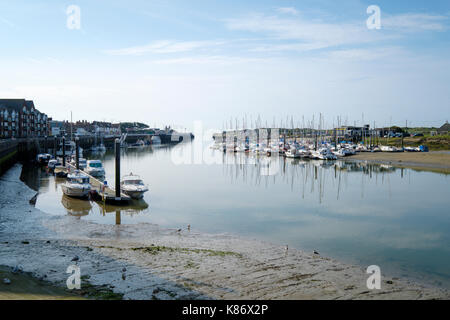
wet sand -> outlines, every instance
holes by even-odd
[[[418,170],[422,170],[446,173],[450,173],[450,151],[436,151],[432,152],[377,152],[373,153],[369,152],[362,152],[353,156],[347,157],[346,160],[360,160],[369,161],[374,163],[387,164],[393,165],[399,167],[410,168]]]
[[[205,234],[184,228],[181,232],[146,223],[138,225],[101,225],[68,216],[51,216],[32,207],[28,202],[36,193],[19,181],[21,167],[17,165],[0,178],[0,265],[12,267],[18,264],[35,277],[44,277],[56,287],[64,288],[68,275],[66,271],[73,257],[78,256],[82,279],[82,288],[94,286],[105,288],[125,299],[450,299],[450,294],[447,290],[422,286],[404,279],[393,278],[383,275],[380,290],[370,290],[365,286],[368,276],[363,268],[346,264],[312,253],[236,236],[227,234]]]

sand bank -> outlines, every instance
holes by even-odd
[[[68,275],[66,271],[73,257],[78,256],[82,279],[82,288],[95,286],[107,289],[125,299],[449,299],[450,295],[446,290],[422,286],[405,280],[383,276],[380,290],[368,290],[366,286],[367,275],[363,268],[346,264],[312,253],[284,247],[227,234],[206,234],[184,229],[180,232],[150,224],[130,225],[100,225],[68,216],[51,216],[32,207],[28,201],[36,193],[19,181],[21,167],[17,165],[0,178],[0,265],[11,267],[20,264],[25,271],[58,287],[64,288]]]
[[[395,165],[395,166],[420,170],[432,171],[446,173],[450,173],[450,151],[436,151],[432,152],[428,152],[424,153],[420,152],[378,152],[374,153],[368,152],[363,152],[353,156],[347,157],[346,160],[363,160],[375,163]]]

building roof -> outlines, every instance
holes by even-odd
[[[9,110],[22,111],[22,110],[25,105],[28,110],[32,108],[36,109],[32,100],[18,99],[0,99],[0,108],[4,108]]]
[[[27,100],[23,99],[0,99],[0,107],[1,109],[6,108],[4,109],[12,110],[21,111],[24,105],[26,105],[25,102]]]
[[[450,131],[450,123],[447,122],[438,129],[436,130],[439,131]]]

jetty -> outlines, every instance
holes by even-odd
[[[116,196],[116,189],[108,185],[104,185],[104,183],[98,179],[81,170],[78,170],[85,175],[89,177],[92,188],[98,195],[97,200],[103,201],[107,203],[112,203],[116,204],[121,203],[126,203],[131,201],[131,197],[121,192],[119,197]],[[70,172],[77,170],[74,165],[68,163],[67,166]]]

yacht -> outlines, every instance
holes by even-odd
[[[89,182],[89,177],[83,174],[78,170],[73,173],[67,175],[67,181],[61,185],[62,190],[65,195],[71,197],[83,198],[87,197],[91,189],[91,186]]]
[[[330,149],[326,148],[322,148],[317,151],[312,151],[311,156],[313,159],[326,160],[335,160],[337,159],[336,155],[333,154]]]
[[[103,167],[102,162],[99,160],[88,160],[85,168],[84,171],[90,175],[96,177],[101,177],[105,175],[105,171]]]
[[[130,174],[130,175],[123,177],[121,181],[121,191],[127,195],[134,199],[142,199],[144,195],[144,193],[148,191],[148,187],[144,184],[143,180],[138,176],[131,173]]]

